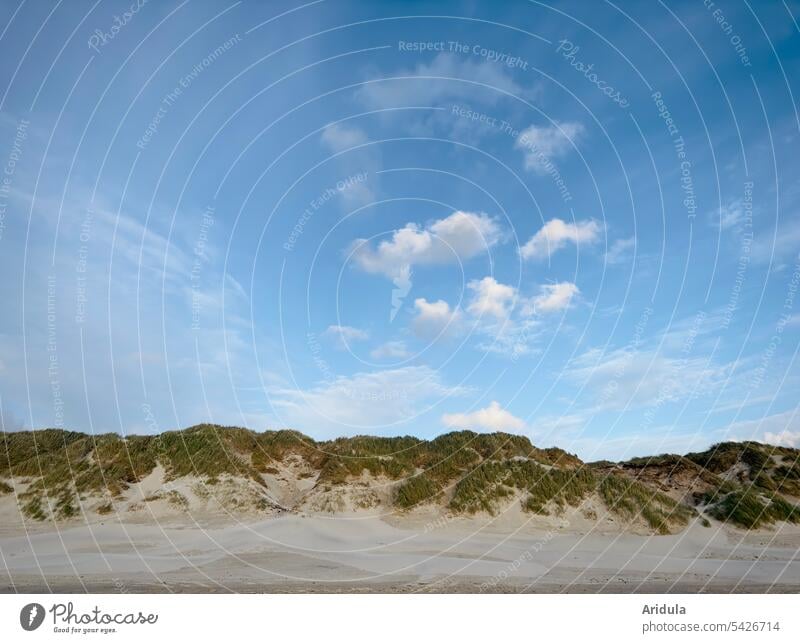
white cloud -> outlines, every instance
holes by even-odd
[[[398,79],[382,79],[364,84],[358,91],[359,98],[369,107],[378,109],[405,106],[427,106],[455,99],[466,99],[488,103],[493,103],[504,96],[503,91],[516,96],[533,96],[538,90],[518,85],[510,74],[502,66],[485,61],[460,57],[446,52],[438,54],[430,63],[420,63],[413,69],[401,70],[390,75]],[[485,84],[488,88],[480,87]]]
[[[449,263],[467,260],[490,248],[500,241],[501,235],[500,227],[495,220],[484,214],[458,211],[423,228],[414,223],[407,224],[404,228],[394,231],[390,240],[384,240],[374,247],[364,239],[357,239],[352,246],[353,257],[357,265],[367,272],[382,274],[394,279],[401,275],[411,266]]]
[[[705,357],[678,356],[645,349],[622,348],[610,351],[589,350],[571,361],[564,370],[566,377],[593,394],[597,409],[621,409],[646,405],[659,407],[663,404],[705,395],[715,390],[727,380],[731,373],[731,366],[711,364]]]
[[[321,134],[321,141],[333,152],[339,152],[350,149],[356,146],[361,145],[369,141],[367,135],[359,128],[338,123],[334,123],[326,127]]]
[[[800,448],[800,431],[793,432],[791,431],[785,430],[778,433],[766,432],[764,436],[764,441],[771,444],[796,448]]]
[[[516,288],[500,283],[492,277],[488,276],[480,280],[474,280],[468,283],[468,288],[474,292],[473,298],[468,307],[468,311],[477,317],[485,315],[490,315],[498,319],[504,319],[508,317],[515,303],[517,296]]]
[[[554,284],[547,284],[540,287],[540,294],[533,298],[532,303],[534,311],[540,313],[547,313],[561,311],[568,307],[574,296],[579,294],[579,289],[574,283],[568,282],[562,282]]]
[[[483,324],[478,329],[486,338],[477,344],[477,348],[482,351],[496,354],[515,359],[535,353],[534,341],[537,337],[541,323],[537,318],[523,317],[516,319],[510,319],[490,324]]]
[[[636,247],[636,239],[633,237],[623,239],[619,239],[614,242],[611,247],[606,253],[605,260],[607,264],[620,264],[629,261],[630,257],[629,251]]]
[[[551,125],[543,126],[532,125],[520,133],[515,143],[515,147],[524,151],[525,169],[541,174],[545,174],[549,172],[554,159],[562,157],[574,146],[578,139],[582,137],[585,128],[579,123],[571,122],[555,123]]]
[[[389,341],[373,349],[370,354],[373,359],[402,359],[407,358],[410,354],[404,342],[400,341]]]
[[[485,338],[476,345],[479,350],[499,354],[515,359],[534,352],[533,343],[538,333],[538,327],[542,324],[536,316],[532,300],[521,299],[517,288],[499,282],[492,277],[486,277],[480,280],[474,280],[467,285],[474,292],[467,311],[476,318],[476,330]]]
[[[444,425],[452,428],[467,429],[480,429],[492,431],[510,431],[523,429],[525,425],[524,421],[516,417],[506,410],[500,407],[498,402],[492,401],[488,407],[469,413],[444,414],[441,419]]]
[[[594,243],[599,239],[600,227],[596,221],[592,220],[571,223],[555,218],[547,222],[525,245],[520,248],[520,254],[523,259],[543,259],[549,257],[568,243],[573,243],[577,245]]]
[[[742,420],[729,425],[722,431],[725,440],[761,440],[774,445],[800,448],[800,414],[796,408],[750,420]]]
[[[463,387],[445,385],[439,372],[426,366],[414,366],[369,373],[358,373],[350,377],[340,376],[306,390],[283,388],[274,388],[268,391],[270,401],[283,425],[309,432],[318,437],[322,430],[330,435],[340,435],[349,429],[364,430],[385,430],[396,424],[412,420],[429,410],[427,407],[451,396],[461,396],[470,390]]]
[[[357,341],[363,341],[368,339],[368,333],[360,329],[348,326],[334,325],[330,325],[322,334],[322,336],[331,339],[336,347],[340,349],[346,349],[350,343]]]
[[[457,309],[453,310],[446,301],[440,300],[433,302],[429,302],[424,298],[417,298],[414,303],[417,312],[412,322],[413,332],[419,337],[425,339],[444,338],[456,334],[459,330],[462,317],[461,311]]]

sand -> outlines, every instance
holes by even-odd
[[[800,590],[800,530],[785,524],[770,532],[745,532],[714,524],[709,528],[696,523],[680,534],[656,536],[571,529],[487,517],[432,520],[423,514],[382,516],[362,511],[331,515],[299,515],[287,513],[262,519],[203,525],[185,516],[183,521],[140,516],[134,523],[122,522],[123,515],[84,525],[71,524],[57,530],[51,525],[33,524],[34,530],[4,522],[0,537],[0,591],[9,592],[598,592],[795,592]]]
[[[20,514],[18,496],[26,487],[18,482],[13,493],[0,496],[0,592],[658,592],[800,592],[800,527],[780,523],[772,530],[743,531],[712,520],[707,528],[697,519],[679,534],[652,535],[640,524],[623,524],[591,496],[579,507],[546,517],[523,512],[518,500],[510,500],[497,516],[455,517],[432,505],[400,513],[387,508],[389,485],[368,477],[328,492],[314,488],[314,481],[300,466],[268,482],[269,497],[249,480],[223,480],[211,487],[192,477],[166,482],[161,467],[114,500],[111,514],[98,513],[109,498],[84,497],[79,516],[66,522],[32,520]]]

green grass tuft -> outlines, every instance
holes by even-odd
[[[438,495],[441,489],[436,483],[424,474],[420,474],[412,477],[407,480],[397,488],[395,502],[401,509],[409,509],[429,501]]]
[[[611,474],[604,477],[600,484],[600,492],[604,501],[611,511],[628,520],[636,519],[640,517],[653,529],[662,534],[670,533],[672,527],[679,526],[685,526],[697,512],[664,494],[626,477]]]

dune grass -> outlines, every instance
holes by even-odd
[[[38,519],[75,517],[81,509],[80,499],[93,496],[93,505],[107,510],[131,486],[162,466],[168,481],[194,475],[208,484],[217,484],[227,476],[244,478],[266,486],[264,474],[279,475],[289,461],[302,463],[300,477],[318,476],[318,483],[328,490],[367,475],[398,482],[392,499],[396,507],[406,510],[435,500],[457,514],[492,513],[515,497],[525,511],[541,514],[558,513],[596,492],[612,512],[629,520],[640,519],[660,534],[687,524],[696,511],[655,489],[663,479],[700,479],[713,490],[696,494],[693,501],[706,507],[707,514],[744,528],[755,528],[783,520],[799,522],[798,508],[782,495],[800,497],[800,451],[751,442],[718,444],[703,452],[680,456],[668,454],[621,463],[584,464],[575,456],[557,448],[539,449],[525,437],[504,433],[481,434],[470,431],[454,431],[428,441],[409,436],[391,437],[359,436],[319,442],[299,432],[287,430],[256,432],[241,428],[206,424],[151,436],[90,435],[54,429],[0,434],[0,478],[10,481],[21,480],[27,484],[19,499],[26,515]],[[0,494],[13,493],[14,487],[0,480]],[[178,496],[167,497],[177,508],[186,504]]]
[[[778,495],[768,496],[753,487],[729,492],[707,510],[710,515],[722,521],[732,523],[737,526],[749,529],[772,525],[777,521],[800,523],[800,508],[790,503]]]
[[[696,514],[695,510],[675,500],[632,479],[611,473],[602,478],[599,489],[603,500],[612,512],[627,520],[641,518],[653,529],[659,533],[670,533],[674,527],[683,527]]]
[[[420,474],[410,478],[400,485],[396,491],[395,502],[400,509],[409,509],[428,502],[433,499],[440,493],[441,489],[437,483],[424,474]]]

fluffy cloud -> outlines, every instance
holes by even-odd
[[[768,443],[780,446],[785,446],[795,448],[800,448],[800,431],[793,432],[793,431],[784,430],[778,433],[766,432],[764,436],[764,441]]]
[[[541,259],[548,258],[557,251],[571,242],[577,245],[594,243],[599,239],[600,228],[599,224],[593,220],[571,223],[555,218],[547,222],[520,250],[520,254],[523,259]]]
[[[391,278],[396,278],[413,265],[426,265],[465,261],[494,246],[501,239],[501,230],[496,221],[485,214],[458,211],[423,228],[414,223],[410,223],[393,233],[391,239],[380,242],[376,248],[363,239],[355,240],[351,250],[356,264],[367,272],[386,275]]]
[[[488,276],[482,279],[469,282],[468,287],[474,293],[473,298],[468,307],[468,311],[477,317],[485,315],[490,315],[498,319],[504,319],[508,317],[514,305],[517,295],[516,288],[500,283],[492,277]]]
[[[337,348],[342,349],[346,349],[350,343],[357,341],[362,341],[368,339],[368,333],[360,329],[348,326],[334,325],[330,325],[322,334],[322,336],[332,340]]]
[[[800,416],[797,407],[786,411],[749,420],[741,420],[728,425],[722,432],[724,439],[735,440],[761,440],[774,445],[800,448]]]
[[[413,332],[419,337],[425,339],[432,339],[451,336],[458,332],[462,316],[461,311],[457,309],[453,310],[446,301],[440,300],[433,302],[429,302],[424,298],[417,298],[414,303],[416,314],[412,322]]]
[[[547,174],[550,170],[554,159],[564,156],[584,133],[584,129],[581,124],[572,122],[556,123],[548,126],[537,126],[533,125],[522,131],[515,142],[515,147],[523,151],[525,168],[539,174]]]
[[[574,283],[568,282],[561,282],[554,284],[548,284],[541,286],[539,295],[535,296],[532,300],[532,304],[534,312],[545,313],[560,311],[568,307],[573,297],[580,292],[578,288]]]
[[[328,436],[340,435],[352,430],[365,431],[388,430],[394,425],[413,420],[429,410],[428,406],[450,396],[460,396],[470,391],[465,387],[445,385],[439,372],[426,366],[414,366],[369,373],[358,373],[350,377],[338,376],[306,390],[275,387],[268,391],[269,400],[282,425],[294,427],[320,437],[322,431]]]
[[[408,357],[409,353],[405,343],[401,341],[389,341],[377,347],[370,352],[371,357],[378,360],[385,359],[403,359]]]
[[[502,66],[485,61],[460,57],[446,52],[438,54],[430,63],[421,63],[412,69],[401,70],[394,75],[397,79],[381,79],[363,84],[357,96],[369,107],[378,109],[405,106],[431,105],[454,99],[464,99],[492,103],[503,97],[503,92],[518,96],[532,96],[536,91],[518,85],[513,78]]]
[[[500,407],[498,402],[492,401],[488,407],[469,413],[444,414],[441,419],[444,425],[451,428],[468,429],[481,429],[491,431],[510,431],[523,429],[525,425],[524,421],[516,417],[506,410]]]

